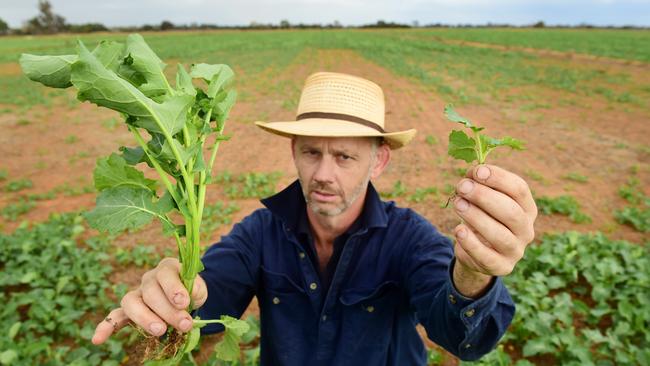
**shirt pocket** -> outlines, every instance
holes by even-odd
[[[262,266],[261,271],[261,287],[258,293],[258,299],[260,307],[263,337],[272,340],[273,346],[269,348],[274,360],[273,364],[304,364],[304,363],[291,360],[302,360],[305,354],[305,348],[306,341],[309,337],[309,329],[308,321],[314,318],[310,301],[306,291],[286,274],[272,271]]]
[[[349,346],[348,350],[352,353],[357,352],[361,349],[384,347],[386,351],[391,338],[393,325],[395,319],[399,295],[397,281],[386,281],[376,286],[367,288],[354,288],[342,290],[339,300],[342,305],[342,337]]]
[[[261,265],[263,289],[266,292],[271,292],[277,294],[304,294],[307,292],[286,274],[272,271]]]

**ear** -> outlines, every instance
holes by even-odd
[[[295,151],[296,139],[297,138],[293,137],[291,139],[291,149],[292,157],[295,164]]]
[[[391,150],[387,144],[382,144],[377,147],[376,158],[372,171],[371,175],[371,179],[375,179],[381,175],[387,166],[390,161],[391,155]]]

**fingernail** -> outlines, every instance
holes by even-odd
[[[457,198],[455,202],[454,201],[454,206],[460,211],[464,211],[468,209],[469,205],[469,203],[465,200],[461,198]]]
[[[463,239],[467,237],[467,233],[466,229],[459,229],[456,234],[458,238]]]
[[[191,321],[187,319],[183,319],[180,323],[179,326],[181,330],[185,331],[189,331],[192,327],[192,323]]]
[[[474,187],[474,183],[470,180],[464,180],[460,185],[458,188],[459,192],[463,194],[467,194],[471,192],[472,191]]]
[[[184,305],[184,301],[185,299],[183,295],[179,293],[174,296],[173,300],[176,305],[182,306]]]
[[[476,174],[479,179],[485,180],[488,179],[490,175],[490,169],[484,166],[481,166],[477,169]]]
[[[150,331],[155,335],[160,335],[164,330],[164,325],[160,323],[156,322],[150,325]]]

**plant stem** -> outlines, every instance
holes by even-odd
[[[485,161],[485,156],[483,156],[483,150],[479,132],[473,131],[476,149],[478,164],[483,164]]]
[[[136,128],[132,126],[128,126],[128,128],[133,134],[136,140],[147,156],[152,164],[159,175],[168,192],[171,194],[177,205],[180,205],[181,201],[180,197],[178,197],[174,188],[174,187],[169,180],[166,172],[162,168],[157,161],[152,155],[146,143],[143,139],[139,132]]]

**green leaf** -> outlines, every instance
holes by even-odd
[[[603,336],[599,330],[597,329],[590,329],[586,328],[588,329],[582,329],[581,331],[585,337],[589,340],[590,343],[595,344],[601,343],[607,341],[607,338]]]
[[[71,81],[79,91],[78,98],[83,101],[89,101],[96,104],[128,115],[134,119],[134,124],[154,132],[167,133],[172,136],[182,129],[187,117],[187,112],[193,101],[193,97],[189,95],[181,95],[170,98],[163,103],[158,103],[150,99],[128,81],[120,77],[114,72],[106,67],[79,42],[79,60],[72,65]]]
[[[159,204],[159,202],[153,202],[154,195],[150,190],[141,188],[127,187],[117,187],[103,190],[98,196],[95,208],[84,215],[88,221],[89,225],[98,230],[116,234],[128,229],[137,229],[151,222],[154,217],[158,218],[163,222],[169,222],[165,216],[167,204]]]
[[[133,166],[146,161],[146,156],[142,147],[129,148],[129,147],[122,146],[118,149],[123,153],[120,156],[124,159],[126,163]]]
[[[198,328],[193,328],[189,333],[187,337],[186,342],[184,349],[184,353],[188,353],[195,349],[198,344],[200,337],[200,328],[196,327]]]
[[[219,359],[226,361],[234,361],[238,359],[240,351],[239,343],[239,339],[233,333],[226,330],[223,337],[221,341],[216,344],[214,348],[215,356]]]
[[[231,83],[234,78],[234,73],[230,67],[226,65],[211,65],[213,66],[217,66],[222,69],[215,75],[212,78],[209,82],[208,89],[206,94],[210,97],[213,98],[222,91]]]
[[[19,331],[22,324],[22,322],[18,321],[13,324],[9,330],[8,336],[11,341],[16,336]]]
[[[464,133],[463,131],[453,130],[449,136],[449,141],[448,154],[453,157],[457,159],[463,160],[469,163],[477,159],[475,148],[475,141]]]
[[[17,359],[18,355],[16,351],[12,349],[8,349],[10,350],[5,350],[4,352],[0,353],[0,363],[3,365],[9,365],[13,363],[13,361]]]
[[[488,147],[491,149],[500,146],[507,146],[515,150],[522,150],[524,149],[523,145],[523,141],[515,139],[509,136],[506,136],[500,139],[492,138],[488,138]]]
[[[241,336],[248,331],[250,327],[248,323],[244,320],[239,319],[226,315],[222,315],[220,318],[220,323],[224,325],[227,329],[233,332],[238,336]]]
[[[178,70],[176,76],[176,88],[186,94],[190,94],[195,96],[197,92],[192,82],[192,79],[183,66],[179,62],[178,66]]]
[[[94,180],[95,186],[98,191],[121,186],[132,186],[139,187],[155,192],[157,181],[145,178],[143,173],[129,165],[122,157],[114,153],[108,157],[98,159],[94,173]]]
[[[20,65],[23,71],[29,79],[50,87],[59,88],[66,88],[72,85],[71,80],[71,65],[78,60],[76,55],[44,56],[28,54],[22,54],[19,60]]]
[[[192,95],[177,95],[166,100],[164,103],[160,104],[152,101],[153,116],[158,118],[152,118],[146,117],[137,119],[134,124],[151,132],[160,133],[166,131],[172,136],[181,131],[186,122],[188,112],[192,105],[194,100]]]
[[[234,318],[226,315],[222,315],[219,322],[225,326],[225,330],[223,340],[216,344],[214,349],[217,357],[218,358],[225,361],[233,361],[238,359],[240,352],[239,342],[242,336],[249,330],[250,326],[246,321]]]
[[[173,144],[181,159],[180,164],[186,165],[189,159],[194,156],[198,145],[191,146],[190,148],[186,148],[176,139],[172,140]],[[176,160],[173,153],[172,149],[169,143],[165,141],[162,146],[162,149],[159,156],[162,159],[173,161]]]
[[[166,64],[154,53],[144,40],[142,36],[138,34],[131,34],[127,37],[126,46],[126,52],[131,58],[131,62],[130,66],[144,77],[145,82],[137,87],[145,95],[149,97],[159,96],[171,91],[171,89],[163,73]]]
[[[205,171],[206,169],[206,165],[204,159],[203,153],[201,149],[198,149],[196,156],[195,155],[196,158],[194,163],[193,172],[198,172]]]
[[[523,353],[524,357],[527,357],[539,354],[547,353],[553,351],[553,346],[549,343],[547,339],[541,338],[535,338],[527,341],[523,348]]]
[[[453,122],[460,123],[476,132],[483,130],[485,128],[475,126],[467,119],[459,115],[455,110],[451,104],[445,105],[444,112],[446,118]]]
[[[194,78],[201,78],[210,83],[217,80],[214,76],[218,76],[223,73],[223,80],[231,79],[234,75],[231,68],[227,65],[223,64],[210,64],[200,63],[198,64],[193,64],[190,69],[190,76]]]
[[[216,119],[218,123],[217,130],[221,129],[221,124],[225,121],[229,114],[236,101],[237,95],[236,91],[232,90],[229,90],[226,95],[224,99],[216,104],[213,109],[213,113],[216,115]]]
[[[57,294],[61,292],[65,286],[69,283],[72,278],[71,276],[63,276],[58,279],[56,287],[56,292]]]
[[[114,71],[118,69],[124,54],[124,45],[120,43],[116,42],[108,41],[101,41],[98,45],[91,53],[106,67]]]

